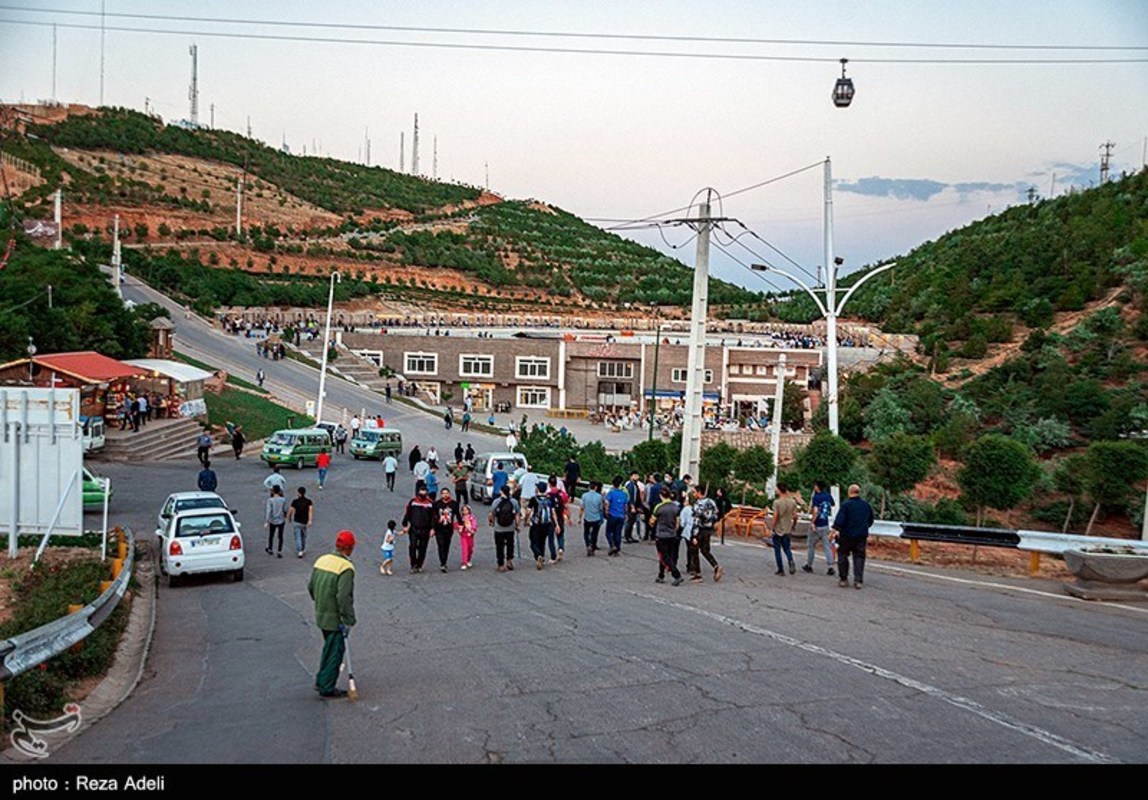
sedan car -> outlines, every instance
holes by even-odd
[[[214,492],[195,491],[172,493],[162,506],[157,519],[157,528],[164,529],[174,514],[187,510],[204,509],[227,509],[228,507],[224,499]]]
[[[223,508],[189,510],[172,514],[166,525],[156,530],[156,535],[159,540],[161,572],[169,577],[169,586],[176,586],[184,575],[227,571],[235,581],[242,581],[244,576],[245,556],[240,529],[230,510]]]

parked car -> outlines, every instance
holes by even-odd
[[[160,546],[160,570],[169,578],[169,586],[176,586],[184,575],[218,572],[230,573],[234,581],[242,581],[244,576],[245,556],[240,528],[231,511],[225,508],[200,508],[174,513],[164,526],[155,530]]]
[[[327,432],[329,439],[329,443],[333,444],[335,440],[335,434],[338,428],[343,427],[341,423],[329,421],[320,421],[313,427],[321,429]]]
[[[102,416],[84,416],[79,417],[82,429],[83,450],[87,452],[103,448],[106,442],[105,423]]]
[[[87,467],[83,467],[82,488],[83,506],[90,509],[95,508],[102,508],[104,503],[104,495],[103,478],[95,474]],[[109,501],[114,491],[109,482],[107,492]]]
[[[317,458],[322,449],[332,450],[331,440],[327,430],[317,427],[311,428],[277,431],[264,442],[260,458],[266,463],[292,465],[299,469],[305,466],[314,466]]]
[[[174,493],[168,496],[159,513],[156,524],[160,528],[164,528],[170,520],[174,514],[184,511],[203,509],[228,509],[225,500],[216,493],[199,491],[190,491]]]
[[[500,452],[492,452],[475,455],[474,469],[469,479],[468,488],[471,498],[489,504],[493,501],[493,475],[496,464],[503,463],[508,477],[520,468],[528,469],[526,457],[522,453]]]
[[[388,455],[401,456],[403,447],[401,431],[391,428],[362,428],[350,442],[349,452],[355,459],[364,458],[381,459]]]

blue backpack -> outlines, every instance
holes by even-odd
[[[545,525],[550,524],[553,520],[553,506],[551,498],[545,495],[540,495],[535,498],[535,507],[533,511],[532,523],[538,525]]]

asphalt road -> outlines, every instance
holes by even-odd
[[[302,484],[316,497],[316,523],[306,559],[267,557],[261,524],[265,467],[254,457],[216,460],[221,492],[240,513],[248,561],[244,583],[204,576],[176,589],[160,586],[155,638],[144,679],[126,703],[52,757],[63,763],[487,763],[491,762],[796,763],[1078,763],[1147,761],[1148,606],[1087,603],[1066,596],[1056,582],[993,578],[869,561],[865,590],[841,589],[823,573],[774,576],[771,554],[759,546],[735,544],[714,548],[728,575],[720,584],[655,585],[656,559],[651,545],[628,545],[621,558],[585,557],[572,534],[566,561],[537,572],[526,559],[514,573],[496,574],[490,527],[481,527],[473,571],[460,572],[457,542],[446,573],[408,574],[404,540],[400,540],[395,576],[378,575],[379,545],[386,519],[397,518],[414,482],[403,466],[396,494],[383,491],[380,465],[337,456],[324,491],[316,491],[314,470],[286,471],[289,497]],[[351,638],[360,701],[320,701],[311,689],[321,644],[306,586],[313,559],[329,548],[341,527],[357,533],[356,625]],[[105,464],[116,486],[111,517],[150,537],[157,509],[168,492],[193,488],[198,465],[186,464]],[[239,372],[263,365],[276,394],[313,396],[318,375],[300,364],[258,360],[251,345],[177,316],[179,349]],[[449,453],[458,437],[432,418],[394,405],[384,413],[406,436]],[[327,401],[356,408],[379,396],[332,380]],[[137,299],[156,299],[148,290],[131,288]]]
[[[221,492],[240,512],[248,558],[245,582],[205,576],[179,588],[160,587],[156,637],[144,681],[122,706],[52,758],[67,763],[553,762],[958,763],[1063,763],[1148,760],[1143,679],[1148,665],[1148,608],[1088,603],[1065,596],[1054,582],[984,577],[870,562],[864,590],[840,589],[824,574],[775,577],[768,550],[742,544],[714,548],[728,575],[720,584],[655,585],[656,560],[650,545],[629,545],[621,558],[586,558],[573,540],[566,561],[538,572],[525,560],[514,573],[496,574],[491,533],[483,524],[473,571],[460,572],[457,542],[447,572],[410,575],[402,539],[394,577],[378,575],[378,548],[385,520],[398,517],[413,481],[403,468],[396,494],[382,491],[379,464],[339,457],[321,494],[313,470],[287,471],[290,491],[307,484],[317,501],[317,522],[307,559],[267,557],[260,524],[264,467],[255,459],[217,461]],[[358,534],[356,604],[359,620],[351,638],[360,701],[321,701],[311,689],[321,643],[305,588],[313,558],[332,546],[335,532],[345,526]],[[164,495],[193,485],[196,464],[106,466],[116,484],[114,519],[149,532]]]

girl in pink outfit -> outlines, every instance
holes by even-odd
[[[477,531],[478,523],[469,505],[463,505],[461,512],[461,523],[457,530],[460,539],[462,551],[461,556],[462,564],[460,568],[464,570],[472,567],[471,561],[474,549],[475,535]]]

